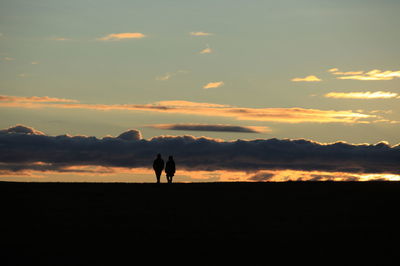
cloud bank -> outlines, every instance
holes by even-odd
[[[358,123],[370,123],[374,120],[383,118],[375,114],[367,114],[349,110],[345,111],[310,109],[297,107],[291,108],[262,108],[238,107],[227,105],[211,103],[202,103],[176,100],[172,101],[163,101],[147,104],[116,104],[112,105],[106,104],[86,104],[77,102],[42,102],[35,100],[25,101],[15,101],[13,96],[3,96],[0,100],[0,107],[9,108],[49,108],[72,109],[81,109],[105,111],[119,110],[130,111],[143,111],[173,114],[196,115],[200,116],[225,117],[240,120],[263,121],[286,123],[347,123],[351,124]]]
[[[47,169],[55,170],[73,166],[80,166],[91,165],[104,167],[151,168],[151,164],[155,154],[160,153],[164,155],[173,154],[180,169],[188,171],[211,171],[220,170],[253,172],[281,170],[322,171],[327,172],[381,174],[400,174],[400,145],[391,146],[383,142],[376,144],[353,144],[342,142],[326,144],[304,139],[265,139],[226,141],[204,137],[182,136],[160,136],[149,139],[142,139],[139,131],[131,130],[123,133],[117,137],[105,137],[100,139],[95,137],[62,135],[58,136],[49,136],[29,127],[20,125],[0,131],[0,146],[3,150],[0,154],[0,165],[2,170],[16,171],[34,166],[40,167],[43,171]],[[254,176],[254,179],[268,178],[269,174],[261,176]]]

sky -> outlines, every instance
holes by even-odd
[[[181,162],[181,169],[176,174],[176,181],[226,181],[339,180],[398,179],[398,173],[386,164],[399,164],[400,90],[400,18],[400,2],[396,0],[351,0],[343,1],[313,0],[251,1],[235,0],[200,1],[56,0],[0,0],[0,131],[0,145],[10,153],[0,159],[0,180],[150,182],[155,178],[150,167],[153,158],[161,149],[166,156],[174,153],[177,165]],[[319,167],[301,163],[301,167],[291,159],[262,157],[267,153],[282,151],[308,157],[296,149],[270,148],[270,139],[296,143],[301,140],[320,149],[327,149],[328,157],[324,157]],[[357,150],[367,145],[371,149],[385,147],[384,157],[391,163],[382,162],[371,169],[365,166],[372,162],[341,154],[341,158],[354,159],[356,167],[338,167],[343,161],[327,168],[325,161],[338,155],[334,143],[343,143]],[[86,152],[98,159],[74,161],[67,154],[64,162],[52,160],[50,155],[58,152],[52,137],[66,135],[74,144],[76,135],[88,141],[95,139],[95,150],[115,157],[110,161],[99,160],[84,142],[75,145],[85,145],[70,153]],[[247,156],[236,162],[243,168],[216,162],[202,164],[217,153],[231,160],[237,155],[214,144],[231,145],[239,140],[250,146],[267,145],[257,153],[242,151]],[[153,150],[146,150],[118,161],[119,155],[98,145],[108,142],[127,142],[130,148],[139,150],[150,145]],[[171,141],[179,142],[185,136],[198,144],[198,153],[186,154],[181,146],[169,146]],[[45,137],[50,138],[46,155],[40,156],[33,151],[27,158],[20,152],[41,143]],[[11,140],[22,136],[30,143],[30,147],[17,145]],[[127,131],[130,138],[117,138]],[[198,164],[187,162],[184,154]],[[259,161],[250,167],[248,160]],[[134,145],[128,142],[140,142],[142,146]],[[309,158],[320,158],[317,152]],[[204,150],[206,141],[210,149]],[[152,146],[157,141],[163,143]]]

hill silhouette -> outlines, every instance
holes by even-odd
[[[95,183],[18,183],[0,182],[0,192],[2,205],[1,236],[2,265],[30,265],[37,261],[41,265],[97,265],[136,264],[142,260],[144,265],[162,264],[189,265],[281,265],[287,263],[303,263],[325,265],[388,265],[395,262],[397,251],[393,241],[397,242],[398,232],[397,212],[399,204],[400,182],[341,182],[233,183],[149,184]]]

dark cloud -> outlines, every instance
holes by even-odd
[[[267,127],[244,126],[229,125],[215,124],[160,124],[156,125],[149,126],[151,127],[161,129],[171,130],[190,131],[205,131],[222,132],[226,132],[249,133],[262,133],[268,131]]]
[[[159,136],[148,140],[139,138],[140,132],[135,130],[126,132],[117,137],[107,137],[100,139],[95,137],[62,135],[58,136],[49,136],[27,127],[17,129],[13,128],[0,131],[0,162],[3,169],[10,165],[14,167],[20,167],[37,162],[43,162],[42,168],[48,165],[54,167],[58,165],[66,166],[83,165],[113,166],[124,167],[150,167],[155,155],[159,153],[165,156],[173,154],[179,168],[189,170],[227,170],[252,171],[288,169],[310,171],[314,170],[323,171],[353,173],[385,173],[400,174],[400,146],[390,146],[385,143],[356,145],[342,142],[323,144],[309,140],[271,139],[224,141],[203,137],[198,138],[191,136]]]
[[[259,172],[261,173],[257,173],[249,178],[249,180],[254,181],[268,181],[272,179],[275,175],[274,173],[264,172]]]
[[[0,130],[0,134],[5,134],[10,133],[10,134],[14,133],[25,134],[44,135],[45,135],[44,133],[34,129],[34,128],[29,127],[21,125],[17,125],[3,130]]]

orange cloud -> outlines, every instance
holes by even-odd
[[[113,41],[127,39],[140,39],[145,37],[147,36],[141,33],[113,33],[100,38],[97,40],[108,41]]]
[[[200,51],[200,54],[208,54],[213,52],[213,50],[212,49],[208,47],[209,48],[206,48]]]
[[[290,81],[297,82],[317,82],[322,81],[322,80],[314,75],[309,75],[309,76],[302,78],[294,78]]]
[[[207,47],[199,52],[201,53],[199,54],[208,54],[213,52],[213,51],[209,46],[207,43]]]
[[[215,34],[205,32],[201,32],[201,31],[199,32],[190,32],[190,35],[193,36],[210,36]]]
[[[52,102],[54,103],[35,101],[13,101],[13,96],[2,96],[5,97],[12,97],[7,102],[4,97],[0,103],[0,107],[37,108],[85,109],[107,111],[115,110],[136,111],[143,111],[192,115],[220,117],[226,117],[238,120],[264,121],[286,123],[307,123],[311,122],[318,123],[369,123],[369,119],[373,119],[380,118],[376,115],[366,114],[349,110],[345,111],[310,109],[297,107],[293,108],[258,108],[238,107],[209,103],[201,103],[186,101],[164,101],[147,104],[117,104],[113,105],[101,104],[89,104],[70,102]]]
[[[340,70],[337,68],[332,68],[327,71],[329,72],[335,72]]]
[[[222,81],[218,81],[220,82],[211,82],[207,84],[204,87],[203,85],[203,89],[217,88],[223,86],[224,84],[224,82]]]
[[[372,92],[367,91],[369,92],[351,92],[347,93],[341,92],[332,92],[325,94],[326,99],[327,98],[333,98],[340,99],[338,98],[349,99],[382,99],[397,98],[399,97],[397,93],[380,91]]]

